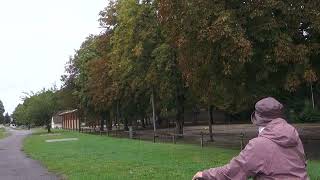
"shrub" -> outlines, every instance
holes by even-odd
[[[320,111],[317,107],[313,108],[312,104],[310,101],[306,100],[302,109],[300,112],[297,112],[292,109],[289,110],[289,117],[290,121],[297,122],[305,123],[320,122]]]

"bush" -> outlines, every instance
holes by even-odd
[[[317,107],[313,108],[312,104],[310,101],[306,100],[303,108],[300,112],[296,112],[292,109],[290,109],[289,114],[289,119],[294,122],[308,123],[319,122],[320,122],[320,111]]]

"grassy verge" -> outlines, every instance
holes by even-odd
[[[70,180],[125,179],[134,179],[139,180],[148,179],[182,179],[191,179],[194,173],[200,170],[222,165],[228,162],[234,156],[239,153],[237,151],[211,147],[202,149],[198,146],[192,145],[154,144],[149,142],[134,140],[110,138],[91,135],[81,134],[74,132],[58,132],[62,135],[54,136],[40,136],[40,133],[32,135],[25,140],[24,145],[24,150],[33,158],[41,161],[52,171],[65,175]],[[312,179],[320,178],[320,174],[317,168],[320,168],[320,162],[314,161],[310,163],[309,172]],[[48,143],[45,142],[46,139],[64,138],[69,138],[74,137],[79,138],[79,141]]]
[[[1,139],[7,136],[7,134],[4,128],[0,128],[0,139]]]

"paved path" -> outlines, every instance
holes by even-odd
[[[58,180],[59,178],[53,174],[49,172],[36,161],[26,157],[26,155],[21,151],[23,138],[24,139],[29,133],[30,135],[31,131],[23,130],[16,130],[6,129],[12,134],[8,137],[0,140],[0,180]]]

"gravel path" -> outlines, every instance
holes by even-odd
[[[0,140],[0,179],[3,180],[58,180],[59,178],[40,165],[40,163],[36,161],[26,157],[26,155],[21,151],[23,138],[24,139],[29,133],[30,135],[31,131],[23,130],[16,130],[6,129],[10,132],[10,136]]]

